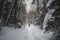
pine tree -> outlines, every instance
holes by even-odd
[[[4,26],[15,26],[13,25],[17,26],[20,25],[18,26],[22,26],[25,22],[26,13],[25,4],[23,4],[23,0],[1,0],[0,3],[1,1],[0,6],[1,4],[0,9],[1,9],[0,14],[1,14],[0,18],[1,22],[0,23],[0,27],[1,25]]]
[[[47,31],[53,31],[54,31],[54,32],[53,36],[51,40],[60,40],[60,29],[59,31],[60,27],[60,0],[55,0],[53,1],[51,0],[48,1],[49,4],[49,2],[50,1],[52,2],[50,4],[46,6],[48,9],[48,10],[52,9],[56,9],[55,10],[52,14],[52,16],[48,21],[47,25],[49,25],[45,28],[47,33]],[[59,37],[58,38],[58,36],[59,36]]]

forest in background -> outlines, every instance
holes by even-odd
[[[60,0],[33,0],[32,5],[36,4],[37,8],[36,6],[36,12],[35,13],[31,11],[30,14],[31,12],[34,13],[34,17],[33,18],[32,23],[35,25],[42,26],[38,28],[43,29],[45,28],[45,34],[47,32],[54,31],[54,34],[52,35],[54,35],[51,40],[60,40]],[[26,9],[26,4],[23,3],[26,1],[22,0],[0,0],[0,28],[5,26],[16,27],[20,27],[25,24],[26,20],[26,14],[27,16],[26,12],[27,14]],[[31,14],[32,15],[33,17],[33,14]]]
[[[25,20],[26,13],[25,4],[24,5],[22,0],[0,0],[0,6],[1,4],[0,9],[0,26],[22,26],[24,24]]]

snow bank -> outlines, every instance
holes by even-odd
[[[21,29],[23,28],[19,29],[17,29],[5,27],[2,29],[2,33],[4,34],[0,35],[0,40],[25,40],[26,39],[27,31],[26,29]]]

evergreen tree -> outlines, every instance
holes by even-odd
[[[60,34],[60,30],[59,29],[60,29],[60,0],[49,0],[48,3],[46,4],[46,6],[49,11],[50,9],[55,9],[55,11],[52,13],[52,17],[48,20],[47,27],[45,29],[46,29],[46,33],[48,31],[49,32],[49,31],[54,31],[54,33],[51,40],[60,40],[60,35],[59,34]],[[49,1],[51,1],[49,2]],[[48,4],[49,4],[49,5]],[[48,11],[47,11],[48,12]],[[51,12],[50,13],[51,13]],[[48,13],[47,14],[48,14]]]

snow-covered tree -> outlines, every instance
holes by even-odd
[[[23,2],[25,1],[21,0],[1,0],[0,3],[1,1],[0,6],[0,10],[1,8],[0,12],[1,16],[0,17],[0,22],[1,20],[0,25],[4,26],[8,26],[15,25],[15,26],[19,24],[19,26],[21,26],[25,23],[25,19],[26,13],[25,4]],[[19,15],[19,16],[18,17],[18,15]]]
[[[47,13],[44,19],[44,22],[43,22],[43,27],[46,30],[46,33],[47,31],[49,32],[49,31],[53,31],[54,33],[51,40],[60,40],[59,38],[60,38],[60,35],[59,34],[60,34],[59,28],[60,29],[60,16],[59,16],[60,15],[60,0],[49,0],[49,1],[46,1],[47,3],[46,3]],[[59,37],[58,37],[59,36]]]

